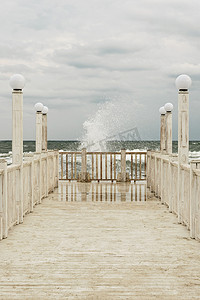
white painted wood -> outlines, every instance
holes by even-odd
[[[165,128],[166,124],[165,121],[166,123],[165,115],[161,115],[160,118],[160,151],[163,153],[166,149],[166,148],[165,141],[166,143],[165,133],[166,129]]]
[[[42,123],[43,123],[42,120],[42,112],[36,112],[36,153],[41,153],[42,151],[42,126],[43,128]]]
[[[123,149],[121,151],[121,180],[122,182],[126,182],[126,151],[127,150]]]
[[[13,90],[12,97],[12,163],[15,164],[22,164],[23,158],[23,93],[24,92],[20,91]]]
[[[172,154],[172,112],[166,112],[166,153],[168,154]]]
[[[7,163],[5,159],[0,159],[0,170],[3,170],[3,174],[1,176],[1,194],[0,196],[2,201],[0,206],[1,208],[1,224],[2,228],[1,233],[1,238],[7,238],[8,234],[8,224],[7,205]]]
[[[181,198],[182,192],[183,194],[182,187],[181,168],[181,164],[187,164],[188,162],[189,150],[189,92],[187,91],[180,91],[179,89],[178,102],[178,165],[178,217],[178,223],[182,223],[183,219],[182,218],[183,211],[182,213],[183,205],[183,199]]]
[[[43,151],[47,151],[47,114],[42,114],[42,149]]]
[[[87,179],[87,161],[86,152],[86,148],[83,148],[81,152],[81,181],[86,181]]]
[[[186,164],[188,163],[189,145],[189,95],[188,91],[179,91],[178,100],[178,155],[179,163],[182,164]]]
[[[24,160],[27,161],[31,162],[31,173],[30,171],[31,176],[30,180],[31,184],[30,190],[31,194],[30,197],[30,212],[33,212],[34,196],[34,154],[32,153],[25,153],[24,156]]]

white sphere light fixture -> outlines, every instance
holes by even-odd
[[[34,107],[35,107],[36,112],[42,112],[43,108],[44,107],[42,103],[36,103]]]
[[[173,109],[173,104],[171,103],[166,103],[164,106],[165,111],[167,112],[171,112]]]
[[[161,107],[160,106],[159,112],[161,115],[165,115],[166,113],[166,111],[164,107],[165,106]]]
[[[192,81],[190,77],[188,75],[182,74],[183,75],[179,75],[176,79],[175,83],[178,90],[188,90],[192,83]]]
[[[45,116],[48,112],[48,107],[47,106],[43,106],[42,112]]]
[[[9,83],[12,89],[15,90],[22,90],[24,88],[25,84],[25,78],[20,74],[13,74],[15,75],[11,76]]]

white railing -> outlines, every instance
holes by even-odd
[[[41,200],[44,198],[58,186],[59,170],[58,171],[59,163],[59,155],[58,151],[48,151],[41,154],[33,153],[25,153],[24,158],[23,166],[17,165],[13,165],[7,166],[7,162],[4,159],[0,159],[0,239],[7,237],[9,229],[15,225],[23,222],[23,217],[27,214],[33,211],[34,205],[41,203]]]
[[[169,211],[175,213],[178,217],[179,223],[185,224],[190,231],[190,237],[200,240],[200,161],[191,161],[190,164],[179,165],[177,155],[164,155],[159,152],[149,151],[147,153],[147,185],[153,193],[154,192],[156,197],[160,198],[162,203],[166,204],[169,208]]]

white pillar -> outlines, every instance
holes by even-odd
[[[12,132],[12,163],[15,164],[20,164],[20,168],[19,179],[20,184],[19,207],[19,223],[23,223],[23,94],[22,89],[24,88],[25,84],[25,80],[23,76],[19,74],[14,74],[10,79],[10,86],[11,86],[13,90],[12,97]]]
[[[166,153],[168,154],[172,154],[172,112],[168,112],[167,110],[166,115]]]
[[[42,114],[43,114],[42,119],[42,149],[43,151],[47,151],[48,147],[47,146],[47,119],[48,107],[44,106],[43,105]]]
[[[165,131],[166,139],[166,154],[171,155],[172,153],[172,116],[173,104],[171,103],[166,103],[164,107],[164,108],[166,112],[165,118],[166,118],[165,122],[166,132]]]
[[[22,90],[13,90],[12,95],[12,163],[15,164],[19,164],[21,165],[23,161],[23,94]]]
[[[43,134],[42,130],[43,124],[42,113],[43,107],[44,107],[42,103],[37,103],[35,104],[36,116],[36,151],[37,153],[41,153],[42,151],[42,140]]]
[[[183,207],[182,191],[181,170],[181,164],[188,164],[189,148],[189,95],[188,88],[190,87],[191,83],[192,82],[190,77],[186,75],[181,75],[177,77],[176,82],[176,87],[177,87],[179,91],[178,98],[178,222],[182,224],[182,219],[183,215],[182,211]]]
[[[36,151],[37,153],[41,153],[42,151],[42,112],[38,111],[36,113]]]
[[[189,149],[189,94],[187,90],[179,90],[178,101],[178,157],[179,163],[183,164],[187,164],[188,163]]]
[[[166,149],[165,144],[165,139],[166,141],[165,134],[165,114],[166,112],[164,108],[165,107],[161,107],[159,110],[160,114],[160,150],[162,154],[165,150]]]
[[[47,114],[43,114],[43,118],[42,116],[43,120],[43,145],[42,150],[47,151]]]

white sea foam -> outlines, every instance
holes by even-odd
[[[120,134],[125,131],[135,127],[135,124],[133,112],[136,114],[137,104],[130,99],[126,99],[116,98],[117,99],[108,100],[102,104],[98,106],[97,112],[92,116],[87,119],[83,124],[84,133],[81,139],[81,147],[86,147],[90,151],[106,151],[106,141],[111,140],[120,140]]]

